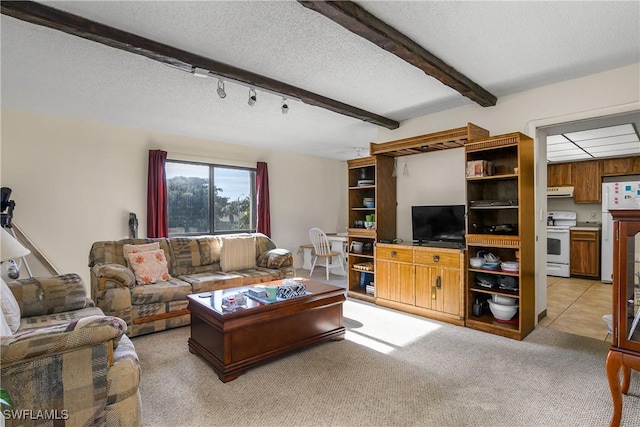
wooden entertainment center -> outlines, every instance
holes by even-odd
[[[525,135],[518,133],[490,137],[488,131],[470,123],[465,127],[389,142],[370,145],[370,157],[348,160],[349,210],[348,247],[355,241],[363,243],[363,253],[348,252],[348,295],[384,306],[517,339],[523,339],[535,326],[534,221],[533,140]],[[396,157],[444,150],[453,148],[465,148],[465,161],[491,161],[496,171],[484,176],[467,177],[466,247],[462,249],[396,244],[396,182],[394,164]],[[515,298],[519,306],[518,315],[509,323],[498,322],[489,314],[475,316],[471,313],[475,298],[488,298],[495,294]],[[495,271],[468,268],[468,258],[480,250],[490,251],[506,261],[520,261],[520,270],[515,272]],[[506,278],[517,285],[515,290],[484,289],[476,285],[477,273]],[[511,201],[508,205],[474,206],[477,200],[487,200]],[[359,227],[366,215],[375,215],[375,229],[366,229]],[[374,283],[374,294],[368,293],[362,277],[366,273],[365,279]],[[364,207],[363,198],[375,199],[374,207]],[[500,227],[507,224],[511,227],[503,233]]]

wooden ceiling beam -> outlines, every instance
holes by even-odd
[[[298,99],[306,104],[326,109],[337,113],[391,129],[396,129],[400,124],[396,121],[282,82],[164,44],[56,9],[32,1],[2,1],[0,5],[2,14],[34,24],[43,26],[132,53],[190,72],[196,67],[205,69],[218,76],[268,91],[279,93],[284,96]]]
[[[350,1],[313,1],[297,0],[301,5],[321,14],[342,26],[348,30],[360,36],[418,68],[466,97],[484,107],[495,106],[498,98],[483,88],[405,35],[376,17],[358,5]]]

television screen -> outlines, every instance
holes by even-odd
[[[412,206],[412,222],[413,240],[419,243],[441,242],[445,242],[464,245],[465,241],[465,205],[448,205],[444,206]]]

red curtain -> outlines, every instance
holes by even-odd
[[[147,222],[147,236],[151,238],[162,237],[168,237],[168,217],[167,190],[165,166],[167,156],[167,152],[159,150],[149,150],[148,181]]]
[[[271,237],[270,220],[269,184],[268,181],[268,172],[267,163],[263,162],[258,162],[257,165],[256,186],[257,196],[257,220],[256,231],[264,234],[267,236]]]

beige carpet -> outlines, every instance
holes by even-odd
[[[608,343],[542,328],[537,329],[521,342],[348,300],[344,306],[345,325],[348,329],[347,340],[320,344],[256,367],[232,382],[223,384],[203,360],[188,352],[189,326],[133,339],[142,365],[141,389],[144,426],[155,426],[460,426],[609,426],[612,407],[604,366]],[[640,375],[634,371],[629,396],[624,397],[623,426],[640,426]]]

